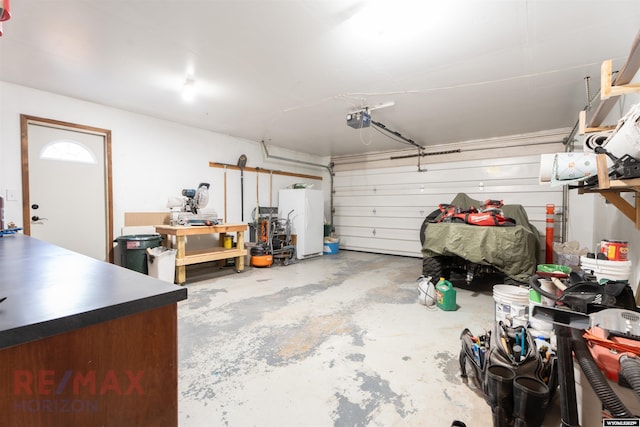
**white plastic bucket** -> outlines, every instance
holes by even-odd
[[[603,272],[595,272],[596,279],[598,282],[611,280],[618,281],[629,281],[630,273],[620,273],[601,271]]]
[[[612,280],[629,280],[631,276],[632,262],[630,261],[617,261],[601,260],[582,256],[580,259],[581,268],[586,271],[594,274],[598,281],[607,279]]]
[[[553,330],[553,323],[534,318],[531,314],[533,313],[533,307],[537,305],[541,305],[549,307],[553,307],[555,305],[555,301],[550,298],[548,298],[541,294],[538,293],[539,301],[535,301],[529,298],[529,328],[533,329],[538,334],[542,334],[546,337],[549,331]],[[558,290],[551,280],[540,278],[538,282],[543,290],[555,295]],[[535,291],[532,288],[528,295]]]
[[[493,287],[493,293],[495,312],[495,320],[504,322],[505,324],[513,326],[527,326],[529,306],[529,290],[515,286],[499,284]]]
[[[177,250],[159,246],[154,248],[147,248],[147,262],[149,275],[165,282],[174,283],[175,275],[175,263]]]
[[[529,327],[533,330],[536,335],[541,334],[546,337],[548,337],[549,333],[553,328],[553,323],[534,318],[532,315],[535,305],[554,306],[555,301],[540,294],[533,289],[531,289],[529,295],[530,295],[529,306]],[[538,282],[541,288],[549,293],[556,294],[557,289],[551,280],[542,278],[538,278]],[[533,294],[537,295],[537,299],[532,298]]]

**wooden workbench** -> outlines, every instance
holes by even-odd
[[[115,426],[134,425],[157,426],[178,426],[177,400],[177,302],[187,298],[187,289],[164,282],[143,274],[84,256],[28,236],[18,234],[0,237],[0,297],[8,298],[0,304],[0,426]]]
[[[244,233],[249,227],[245,224],[223,224],[225,225],[202,226],[179,226],[161,225],[155,226],[156,232],[164,236],[168,246],[170,241],[167,236],[176,236],[175,249],[177,250],[175,263],[176,267],[175,280],[175,284],[183,284],[186,280],[186,266],[201,263],[232,258],[236,259],[236,271],[241,272],[244,268],[244,262],[247,252],[244,246]],[[220,246],[196,251],[186,251],[186,237],[193,235],[205,235],[207,234],[219,234]],[[236,243],[236,247],[230,249],[224,248],[223,244],[225,235],[234,232],[237,234]]]

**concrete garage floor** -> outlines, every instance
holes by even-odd
[[[460,333],[467,327],[476,334],[492,326],[494,315],[492,283],[457,289],[458,311],[431,310],[418,303],[416,281],[421,271],[421,259],[346,251],[337,254],[308,259],[285,267],[249,268],[239,275],[230,269],[215,278],[188,277],[189,299],[179,304],[179,426],[449,426],[453,420],[462,420],[469,427],[492,426],[490,407],[461,380],[459,370]],[[557,419],[553,421],[544,425],[558,425]]]

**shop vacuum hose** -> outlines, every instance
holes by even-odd
[[[573,341],[573,350],[576,358],[582,370],[592,387],[594,391],[601,401],[603,405],[611,414],[614,418],[629,418],[634,416],[626,407],[618,397],[609,384],[607,380],[594,361],[588,349],[582,336],[582,331],[576,329],[572,329]],[[637,375],[637,379],[640,379],[640,366],[635,366],[630,369]]]
[[[640,397],[640,359],[633,357],[623,355],[620,359],[621,370],[623,375],[628,382],[631,386],[633,390],[637,397]]]

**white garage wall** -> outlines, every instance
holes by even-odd
[[[278,190],[285,188],[295,183],[303,183],[319,189],[329,188],[329,184],[324,182],[327,178],[320,180],[301,177],[292,177],[275,173],[257,172],[245,170],[243,179],[240,170],[226,168],[227,195],[226,212],[232,222],[241,222],[241,201],[240,197],[242,182],[244,180],[244,222],[252,222],[256,206],[265,207],[278,207]],[[224,168],[211,168],[210,172],[211,180],[216,186],[216,191],[214,195],[214,206],[218,207],[217,212],[219,217],[224,217],[224,192],[225,172]],[[328,174],[315,169],[311,175],[320,177]],[[329,191],[327,190],[324,198],[329,198]],[[286,165],[279,165],[279,170],[283,169]],[[324,211],[329,212],[328,207]]]
[[[334,224],[340,239],[340,246],[346,249],[421,257],[421,248],[419,232],[423,219],[441,203],[449,203],[460,191],[477,200],[500,199],[506,204],[519,204],[523,205],[531,221],[541,233],[541,247],[544,248],[547,204],[556,204],[556,213],[562,212],[562,188],[539,184],[539,170],[540,154],[513,157],[426,164],[427,172],[418,172],[416,166],[389,167],[338,171],[335,177],[335,209]],[[562,150],[562,144],[552,144],[545,147],[548,152]],[[560,227],[558,222],[555,233],[560,236]],[[528,148],[521,148],[525,153]]]
[[[277,191],[297,182],[313,183],[318,188],[322,188],[328,180],[328,173],[325,168],[266,158],[259,143],[178,124],[3,82],[0,82],[0,191],[5,196],[8,189],[18,193],[18,200],[5,202],[5,219],[22,226],[22,217],[20,141],[20,114],[24,114],[108,129],[112,130],[114,221],[114,235],[118,236],[123,225],[125,212],[159,212],[167,210],[166,205],[169,196],[178,196],[183,188],[195,188],[200,181],[211,183],[209,208],[215,210],[221,217],[224,210],[224,170],[208,166],[210,161],[236,165],[241,154],[248,156],[247,166],[312,175],[323,177],[323,181],[310,180],[287,176],[274,176],[270,191],[270,175],[260,175],[260,202],[267,205],[271,198],[277,205]],[[227,173],[227,194],[228,222],[240,222],[240,173],[236,170]],[[249,222],[251,212],[256,203],[256,173],[245,172],[245,222]],[[329,164],[329,159],[269,147],[269,154],[321,165]],[[78,194],[78,204],[69,209],[82,209],[82,195]]]
[[[635,291],[638,287],[638,282],[640,278],[640,232],[633,222],[614,206],[610,204],[599,194],[588,194],[580,195],[574,189],[570,193],[570,206],[574,207],[569,214],[569,240],[578,240],[585,246],[595,251],[600,241],[605,239],[614,240],[621,240],[629,242],[629,259],[633,264],[632,275],[630,283]],[[602,124],[607,125],[613,125],[630,110],[632,106],[640,103],[640,93],[621,96],[609,115]],[[622,194],[634,207],[637,202],[637,192]],[[640,83],[640,71],[630,83]],[[582,147],[576,147],[577,151]]]
[[[5,219],[22,226],[20,141],[19,114],[25,114],[109,129],[113,132],[114,231],[117,236],[124,220],[124,211],[164,211],[168,196],[180,194],[181,188],[191,188],[204,180],[212,185],[210,207],[222,215],[224,210],[223,187],[223,170],[209,167],[209,161],[236,164],[240,154],[247,154],[249,166],[323,176],[323,182],[274,175],[271,189],[271,176],[259,174],[259,198],[256,194],[255,173],[245,172],[245,221],[249,221],[257,198],[262,206],[277,205],[277,190],[296,182],[307,182],[325,190],[325,217],[329,218],[329,179],[326,170],[295,163],[266,159],[262,149],[257,143],[53,94],[0,81],[0,193],[6,195],[7,190],[17,191],[18,199],[5,204]],[[497,153],[518,161],[496,164],[504,172],[500,178],[488,173],[493,170],[488,158],[498,157],[494,150],[475,151],[460,162],[454,161],[465,154],[425,157],[426,173],[418,173],[413,159],[401,167],[383,166],[377,161],[336,167],[336,212],[334,223],[344,248],[419,256],[418,231],[424,217],[441,202],[449,201],[460,190],[477,199],[500,198],[511,204],[524,199],[537,201],[525,204],[530,218],[544,234],[544,204],[549,203],[561,204],[559,193],[544,195],[550,187],[537,185],[537,163],[540,153],[563,151],[561,144],[540,146],[524,142],[521,147],[508,147]],[[640,261],[640,234],[632,222],[597,194],[579,195],[572,189],[568,213],[568,240],[575,240],[592,249],[602,239],[628,240],[630,244],[630,258],[636,267]],[[240,179],[238,171],[227,171],[227,208],[230,222],[240,221]],[[621,100],[604,124],[612,124],[640,99],[639,95],[626,95]],[[330,160],[270,147],[271,154],[319,164],[328,164]],[[635,287],[639,275],[635,267],[632,281]],[[561,133],[552,134],[551,140],[559,141]],[[484,182],[484,190],[480,191],[479,182]]]

